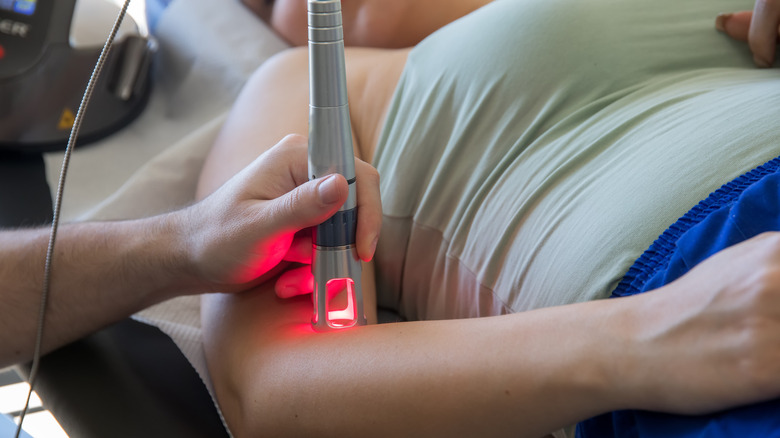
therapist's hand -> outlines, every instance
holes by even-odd
[[[716,18],[716,28],[733,38],[742,41],[747,41],[754,58],[754,62],[758,67],[767,68],[774,64],[778,38],[780,34],[780,0],[756,0],[754,11],[744,11],[722,14]]]
[[[369,262],[373,257],[378,241],[381,224],[381,203],[379,197],[379,174],[374,168],[356,158],[358,217],[357,233],[356,240],[358,255],[363,262]],[[293,262],[300,265],[286,270],[280,275],[275,284],[275,293],[282,298],[289,298],[299,295],[313,293],[315,284],[311,266],[313,254],[312,230],[306,229],[297,233],[284,259],[289,262]]]
[[[348,182],[340,175],[327,176],[308,182],[307,139],[300,136],[288,136],[253,162],[207,198],[183,211],[184,231],[196,278],[202,280],[206,289],[221,292],[245,290],[275,275],[284,264],[279,265],[283,260],[296,261],[301,258],[306,239],[294,239],[296,233],[324,221],[335,213],[348,198]],[[381,207],[377,171],[366,163],[356,160],[358,214],[357,245],[360,257],[365,260],[372,259],[381,224]]]

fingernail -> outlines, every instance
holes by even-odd
[[[725,32],[725,27],[726,21],[734,14],[732,13],[720,13],[716,18],[715,23],[715,27],[718,31],[723,32]]]
[[[373,240],[372,239],[371,250],[371,257],[372,259],[374,255],[378,244],[378,236],[375,236]]]
[[[318,192],[320,199],[322,203],[327,205],[335,203],[340,200],[338,186],[335,175],[330,175],[320,182],[318,186]]]
[[[372,260],[375,253],[378,242],[378,240],[379,236],[373,236],[369,249],[369,252],[368,257],[362,261],[369,262]]]
[[[772,63],[762,57],[758,55],[754,55],[754,62],[757,67],[762,68],[770,68],[772,64]]]

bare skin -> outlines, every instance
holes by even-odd
[[[204,196],[239,170],[249,161],[288,134],[306,135],[308,131],[308,56],[305,48],[289,50],[269,60],[250,80],[235,105],[230,118],[218,138],[202,171],[197,196]],[[358,158],[369,163],[372,159],[374,148],[378,140],[388,105],[403,68],[409,49],[390,51],[372,49],[350,48],[346,51],[348,66],[348,91],[355,153]],[[273,117],[278,113],[285,117]]]
[[[780,396],[780,263],[780,233],[767,233],[717,254],[679,280],[650,294],[471,320],[414,322],[363,327],[338,333],[316,334],[310,330],[311,303],[308,296],[283,300],[270,293],[274,286],[266,283],[250,294],[204,296],[202,312],[207,360],[218,398],[232,431],[239,437],[260,433],[271,436],[363,436],[370,430],[371,436],[507,436],[538,437],[593,415],[616,409],[644,409],[689,414],[703,413]],[[218,187],[229,175],[285,133],[306,133],[308,100],[306,52],[295,49],[266,63],[247,86],[205,167],[199,190],[201,197]],[[349,96],[357,156],[370,162],[385,112],[408,52],[355,49],[347,51]],[[278,286],[301,281],[301,271],[279,279]],[[373,286],[366,280],[363,293],[373,298]]]
[[[384,48],[400,48],[414,46],[431,32],[464,15],[490,2],[492,0],[395,0],[391,1],[371,0],[343,0],[342,6],[346,45],[353,46]],[[271,26],[276,32],[292,45],[298,46],[307,45],[307,35],[306,0],[243,0],[244,4]]]

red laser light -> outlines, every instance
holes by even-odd
[[[357,309],[355,303],[355,296],[354,281],[350,278],[339,278],[329,280],[326,284],[325,290],[326,298],[325,307],[326,321],[331,328],[345,328],[355,326],[358,322],[358,318]],[[314,320],[315,325],[319,320],[319,315],[315,313]]]

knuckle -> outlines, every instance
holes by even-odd
[[[291,147],[296,146],[300,147],[302,145],[307,145],[308,140],[305,136],[298,134],[287,134],[280,142],[280,144],[287,147]]]
[[[284,156],[290,159],[299,159],[301,155],[304,155],[308,153],[308,141],[307,137],[297,134],[288,134],[281,140],[270,150],[267,152],[275,152],[279,156]]]
[[[283,208],[288,212],[293,212],[297,206],[302,205],[303,197],[302,190],[294,190],[289,192],[287,196],[283,197]]]
[[[275,224],[285,226],[294,215],[297,206],[301,204],[300,195],[297,191],[292,191],[286,195],[278,198],[269,206],[270,208],[265,211],[263,220],[267,223]]]
[[[780,269],[768,263],[763,263],[755,267],[753,281],[754,287],[749,295],[751,303],[751,308],[755,309],[759,311],[765,308],[768,303],[776,298],[780,283]]]

